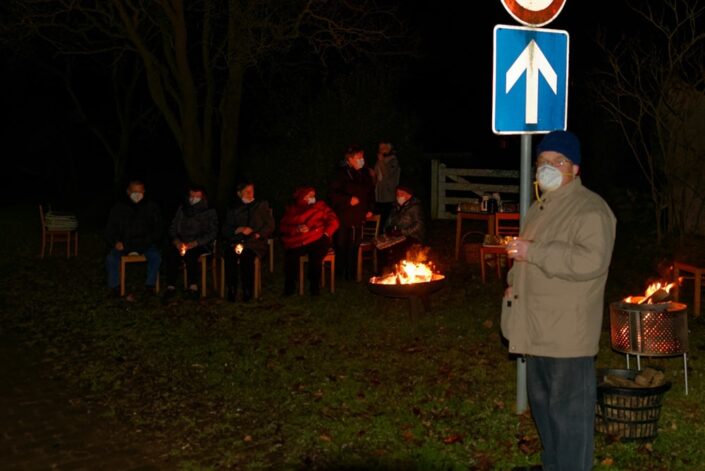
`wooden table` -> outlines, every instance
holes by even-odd
[[[694,282],[694,300],[693,313],[695,317],[700,317],[701,296],[702,278],[705,271],[705,267],[700,267],[684,262],[674,262],[674,277],[677,281],[681,271],[684,272],[693,274]],[[677,283],[675,289],[675,294],[674,298],[677,302],[679,298],[679,288]]]
[[[462,221],[465,219],[486,221],[487,225],[487,234],[495,235],[495,218],[494,213],[470,212],[466,212],[458,211],[456,217],[456,226],[455,249],[455,261],[459,260],[460,247],[462,232]]]

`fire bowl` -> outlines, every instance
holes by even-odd
[[[400,298],[423,297],[436,292],[444,286],[446,278],[442,275],[434,275],[433,280],[426,282],[422,282],[407,284],[386,284],[374,282],[380,277],[374,277],[370,278],[367,285],[369,290],[374,294],[389,297]]]
[[[430,294],[434,293],[441,289],[445,283],[445,276],[436,274],[431,281],[406,284],[386,284],[374,282],[379,278],[371,277],[367,284],[369,291],[380,296],[392,298],[404,298],[409,300],[409,313],[412,318],[416,318],[422,313],[427,313],[431,311]]]

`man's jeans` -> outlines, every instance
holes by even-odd
[[[542,460],[544,470],[592,470],[594,443],[594,420],[596,397],[596,376],[593,357],[559,358],[527,356],[527,381],[528,397],[533,417],[539,432],[543,447]]]
[[[122,255],[127,255],[127,251],[119,251],[113,247],[106,257],[106,265],[108,284],[109,289],[119,288],[120,283],[119,277],[120,261]],[[159,249],[155,247],[150,247],[141,254],[145,256],[147,261],[147,276],[145,286],[155,287],[161,263],[161,253]]]

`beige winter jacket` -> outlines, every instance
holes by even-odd
[[[616,232],[616,218],[601,197],[584,187],[578,176],[574,181],[544,196],[541,202],[533,202],[522,225],[521,237],[531,241],[525,262],[515,262],[508,275],[512,296],[503,300],[501,328],[504,335],[509,341],[509,352],[513,353],[562,358],[593,356],[598,352],[604,305],[604,291]]]

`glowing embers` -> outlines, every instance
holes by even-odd
[[[632,303],[621,301],[610,304],[611,342],[613,349],[623,353],[652,356],[665,355],[663,356],[676,355],[688,351],[687,307],[684,303],[666,302],[656,304]]]

